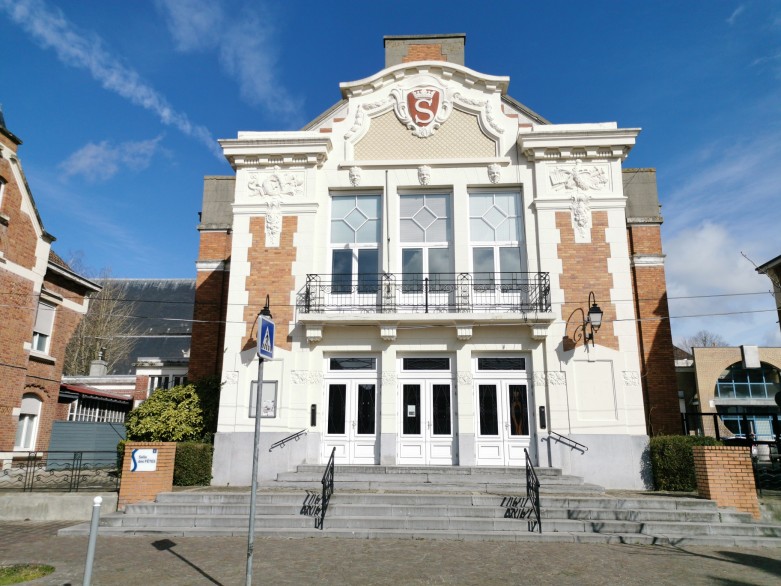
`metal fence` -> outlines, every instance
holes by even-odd
[[[38,491],[48,491],[73,492],[93,490],[104,490],[117,491],[119,484],[119,472],[116,451],[32,451],[28,452],[14,452],[12,458],[2,460],[2,472],[0,476],[0,490],[10,490],[27,492]]]
[[[729,445],[745,446],[750,448],[756,485],[760,492],[767,490],[781,491],[781,414],[764,412],[724,413],[682,413],[683,432],[688,435],[711,436]]]
[[[307,284],[297,293],[297,309],[304,313],[338,313],[342,312],[381,313],[516,312],[522,313],[551,311],[549,273],[503,273],[482,273],[396,274],[386,273],[353,275],[307,274]]]

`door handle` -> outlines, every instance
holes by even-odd
[[[430,430],[431,430],[431,423],[429,420],[427,423],[427,429]]]
[[[353,421],[351,423],[352,428],[355,429],[356,427],[356,423],[357,422]]]

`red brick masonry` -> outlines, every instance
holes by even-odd
[[[760,513],[749,447],[715,446],[694,446],[693,451],[698,492],[700,496],[713,500],[721,507],[733,507],[740,511],[751,513],[755,519],[760,519]]]
[[[176,442],[126,442],[125,447],[125,454],[118,500],[118,510],[123,510],[126,505],[138,502],[153,501],[158,493],[171,491],[173,486],[173,478]],[[131,454],[134,449],[157,449],[157,465],[155,471],[141,472],[131,472],[132,466]]]

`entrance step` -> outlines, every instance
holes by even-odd
[[[334,473],[335,490],[403,492],[482,492],[494,494],[526,494],[526,468],[403,466],[378,466],[336,465]],[[536,469],[542,494],[564,493],[569,494],[604,494],[604,488],[583,482],[582,478],[562,474],[560,469],[548,468]],[[295,472],[279,473],[276,480],[264,485],[293,489],[318,490],[324,470],[323,465],[301,465]]]
[[[422,492],[339,492],[338,487],[328,506],[324,530],[315,529],[315,520],[319,512],[319,492],[261,489],[256,498],[256,535],[272,537],[319,537],[541,541],[563,541],[567,542],[745,546],[781,546],[781,525],[754,523],[748,514],[718,508],[714,502],[702,499],[647,495],[620,497],[609,495],[553,495],[541,497],[542,533],[531,533],[516,496],[484,493]],[[210,490],[161,493],[155,502],[129,505],[125,512],[103,515],[99,532],[104,535],[246,536],[250,502],[249,492],[218,492]],[[89,522],[59,531],[61,535],[87,534]]]

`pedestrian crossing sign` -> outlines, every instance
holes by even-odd
[[[268,317],[261,315],[259,321],[258,348],[257,353],[259,357],[267,359],[273,359],[274,347],[275,324]]]

